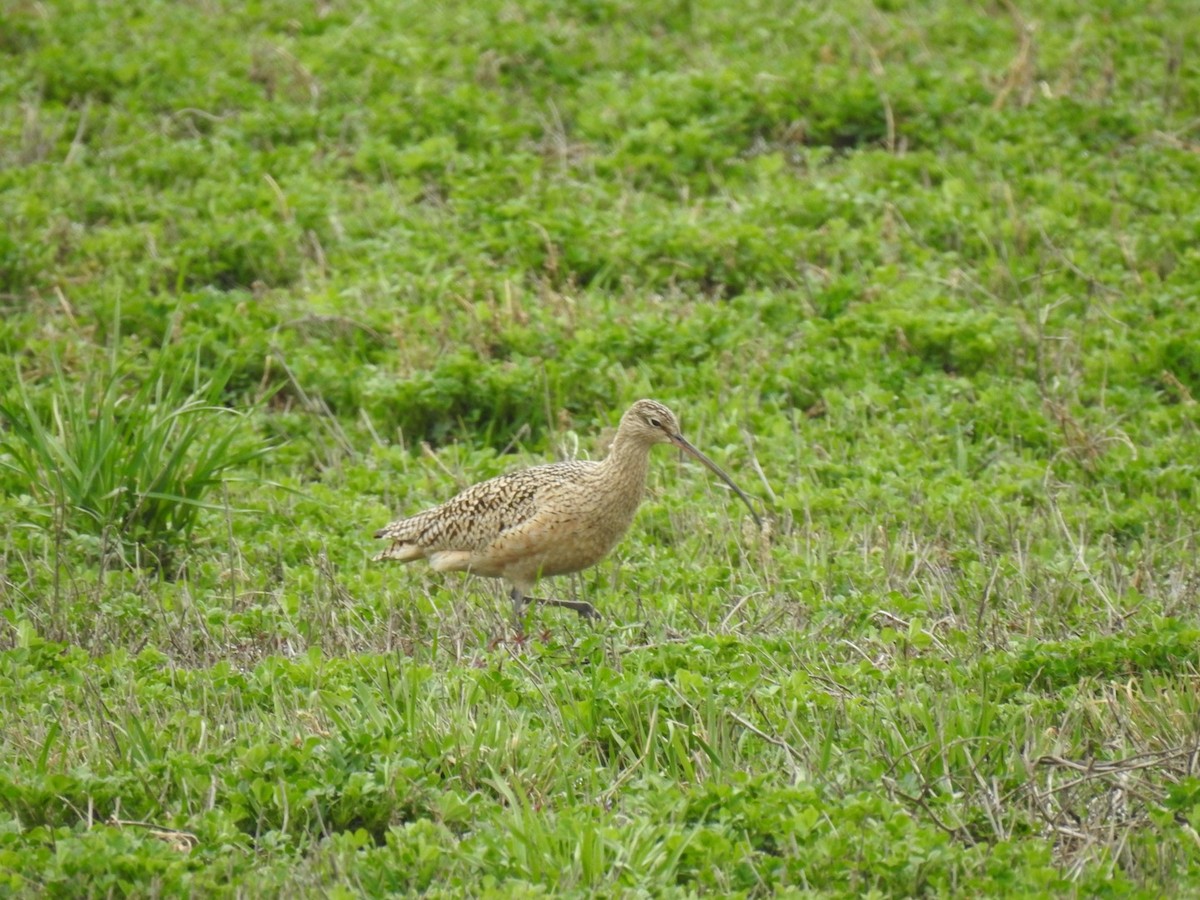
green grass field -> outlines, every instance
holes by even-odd
[[[1072,2],[614,0],[449,2],[5,0],[0,38],[0,896],[821,896],[1200,896],[1200,7],[1191,0]],[[681,414],[685,433],[761,502],[765,529],[702,467],[657,450],[647,498],[630,533],[602,565],[539,589],[596,603],[604,618],[593,627],[566,610],[537,610],[524,645],[513,642],[499,583],[371,562],[374,530],[488,476],[561,457],[599,457],[622,411],[638,397],[657,397]]]

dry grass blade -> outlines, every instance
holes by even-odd
[[[200,845],[200,838],[192,832],[166,828],[151,822],[121,819],[114,815],[108,820],[108,824],[117,828],[135,828],[144,829],[149,836],[167,843],[172,849],[186,854]]]

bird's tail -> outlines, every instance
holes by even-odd
[[[416,541],[421,529],[416,516],[393,522],[376,532],[374,537],[391,541],[390,545],[373,559],[373,561],[393,560],[407,562],[425,557],[425,553]]]
[[[408,562],[419,559],[424,558],[425,554],[423,550],[415,544],[396,541],[372,559],[372,561],[380,561],[393,560],[401,562]]]

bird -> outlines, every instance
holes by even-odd
[[[517,627],[520,632],[523,608],[532,602],[569,609],[588,619],[598,617],[593,605],[584,601],[531,597],[531,592],[539,578],[575,573],[599,563],[629,529],[644,493],[651,449],[658,444],[670,444],[691,455],[719,476],[744,502],[761,530],[762,523],[750,499],[717,464],[683,437],[676,414],[658,400],[642,399],[632,404],[622,418],[608,454],[601,461],[573,460],[535,466],[476,483],[442,504],[385,526],[373,535],[390,543],[374,560],[408,562],[426,559],[435,572],[465,572],[506,581]]]

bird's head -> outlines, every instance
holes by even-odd
[[[750,499],[719,466],[682,436],[677,416],[664,405],[654,400],[642,399],[633,404],[623,417],[619,429],[618,436],[639,442],[647,447],[660,443],[672,444],[701,462],[724,481],[746,504],[752,516],[761,528],[761,520],[756,512]]]
[[[650,445],[660,443],[671,443],[681,446],[682,437],[678,420],[674,413],[664,405],[654,400],[644,399],[634,403],[622,418],[620,430],[640,443]]]

